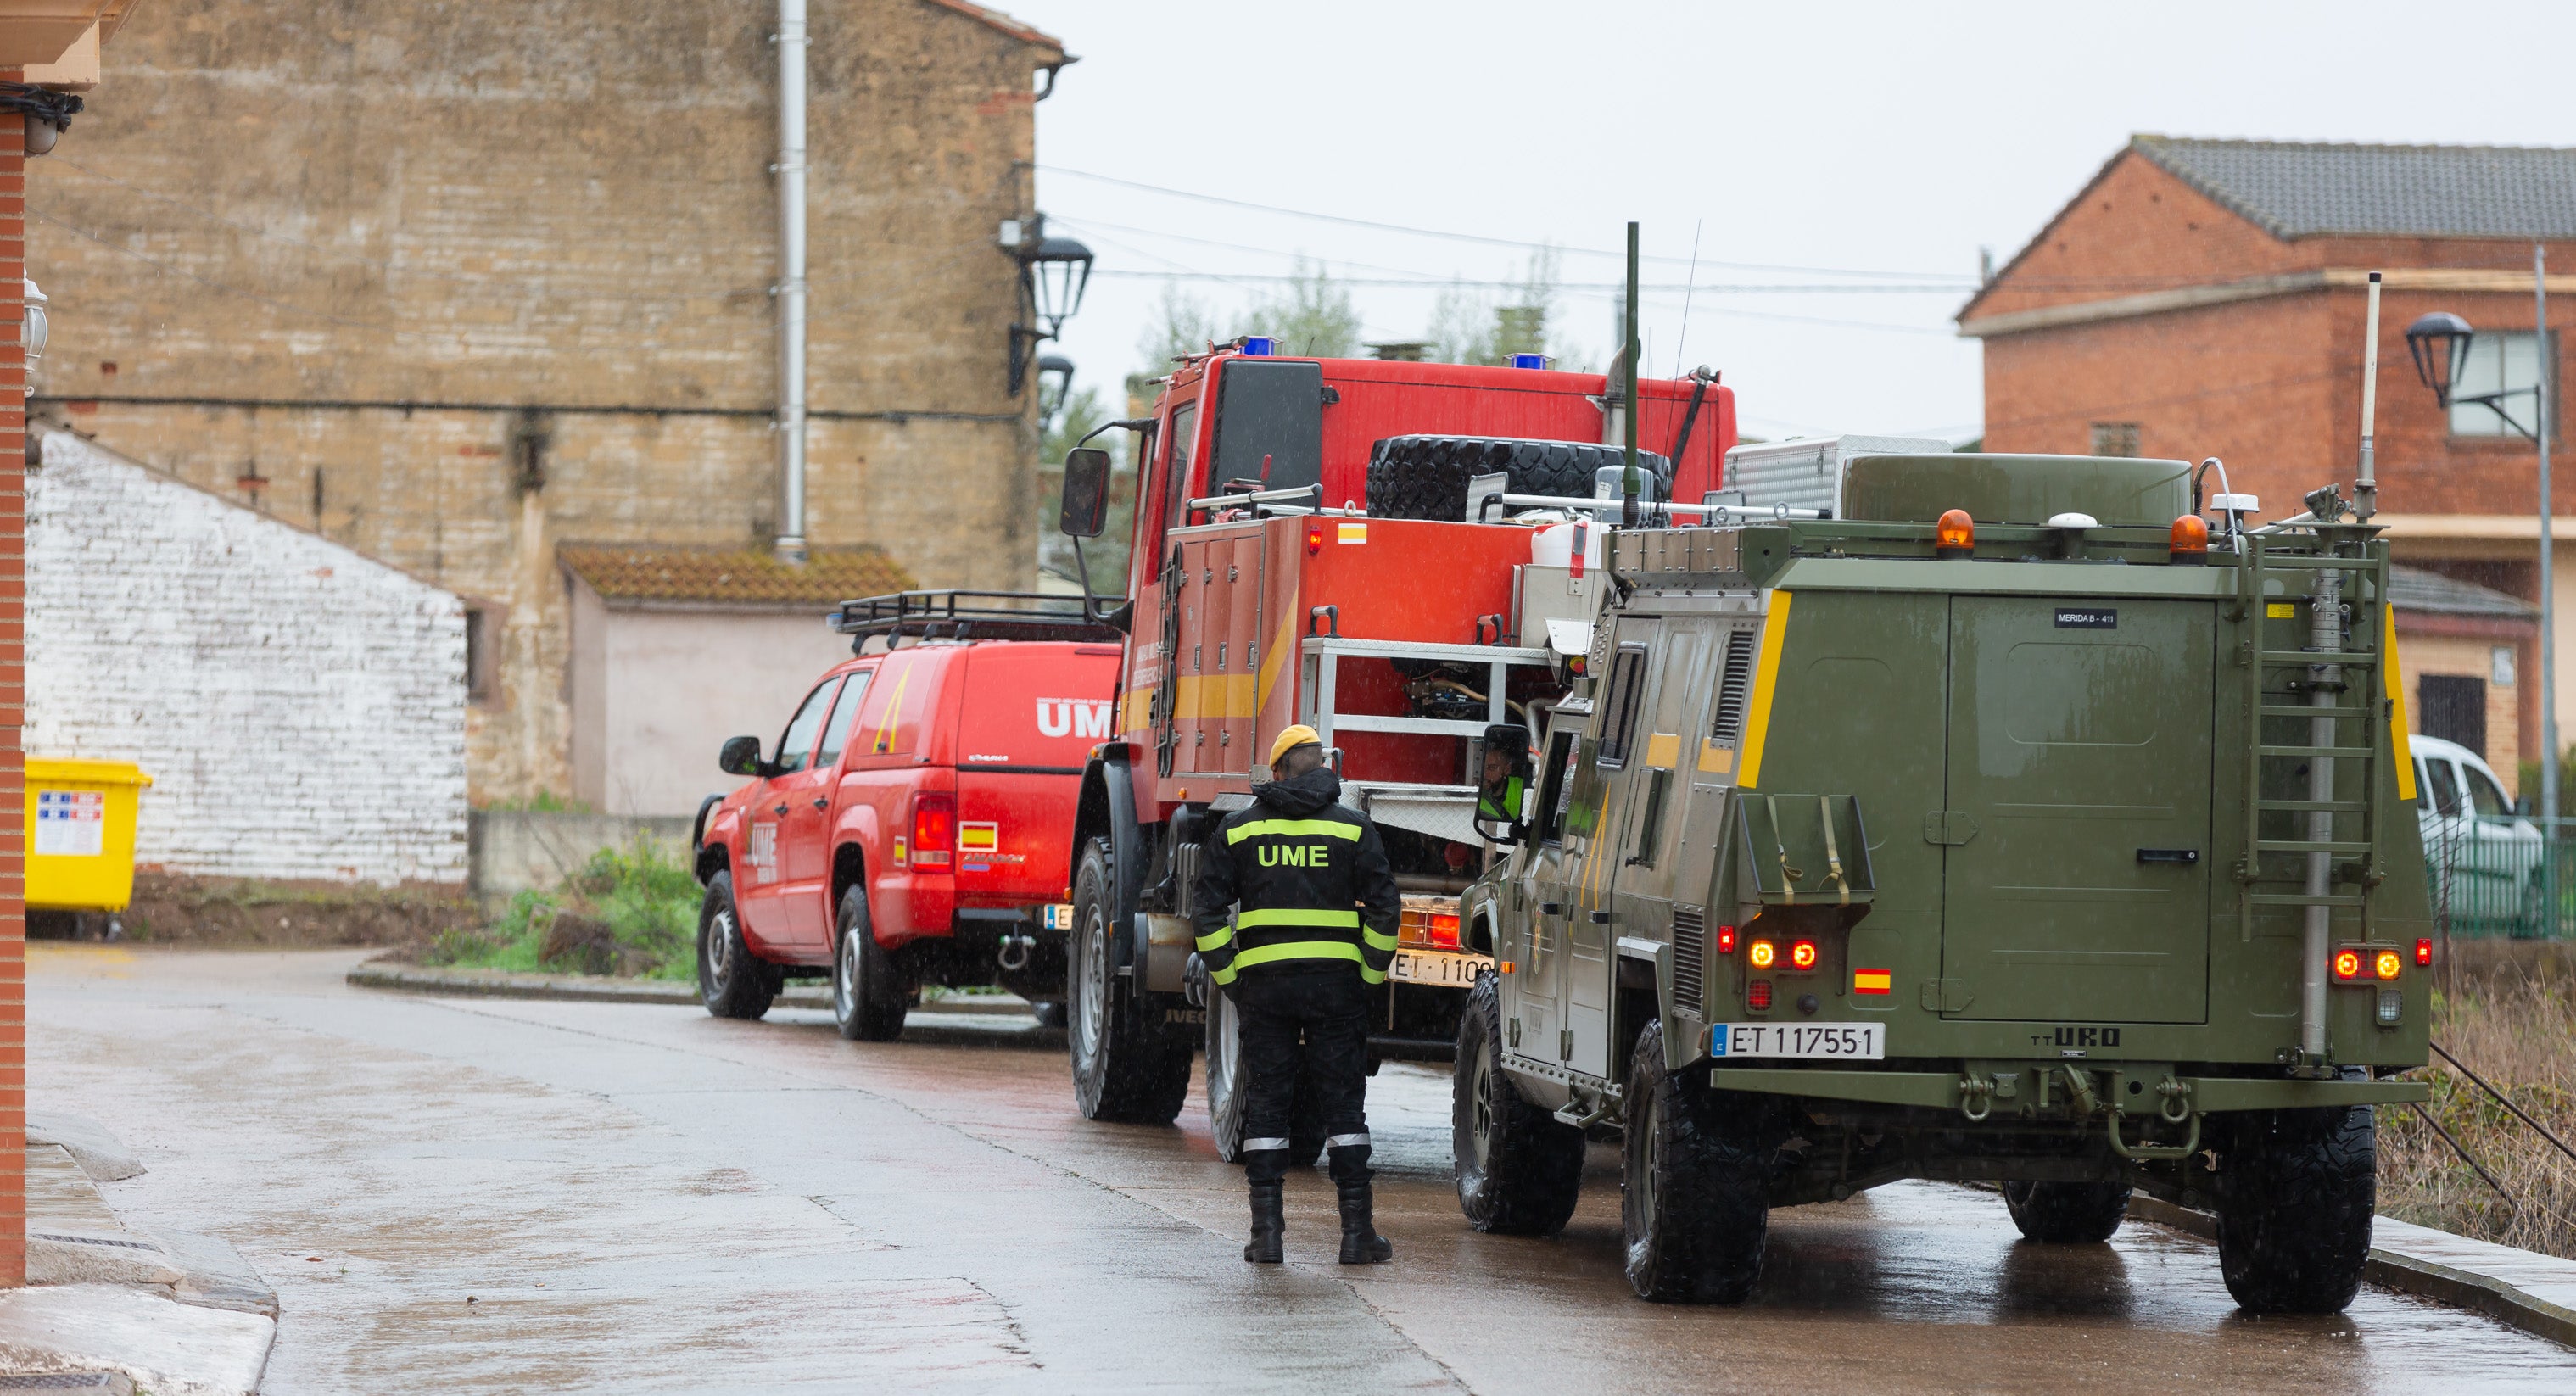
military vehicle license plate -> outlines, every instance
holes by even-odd
[[[1712,1033],[1712,1055],[1720,1057],[1762,1057],[1878,1060],[1884,1058],[1884,1025],[1875,1023],[1853,1024],[1738,1024],[1717,1024]]]
[[[1492,959],[1483,955],[1399,950],[1390,965],[1390,978],[1404,982],[1444,987],[1472,988],[1477,974],[1493,964]]]

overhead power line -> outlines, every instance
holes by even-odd
[[[1519,250],[1624,259],[1625,252],[1571,246],[1420,227],[1277,206],[1161,186],[1049,164],[1039,164],[1041,171],[1182,199],[1373,230]],[[1737,270],[1888,279],[1917,278],[1956,284],[1961,279],[1957,274],[1799,266],[1709,260],[1709,265]],[[1679,264],[1686,259],[1648,255],[1644,261]]]

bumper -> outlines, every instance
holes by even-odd
[[[1817,1099],[1960,1110],[1969,1105],[1966,1072],[1863,1071],[1723,1066],[1710,1069],[1714,1088]],[[2424,1082],[2391,1080],[2300,1080],[2196,1076],[2171,1078],[2188,1088],[2192,1108],[2199,1113],[2425,1102],[2430,1088]],[[2005,1113],[2009,1102],[1998,1100],[1994,1112]]]

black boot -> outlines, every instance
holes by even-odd
[[[1283,1247],[1284,1218],[1283,1183],[1254,1181],[1250,1186],[1252,1225],[1250,1239],[1244,1249],[1244,1259],[1248,1262],[1264,1264],[1281,1264],[1284,1258]]]
[[[1355,1182],[1347,1181],[1338,1184],[1342,1237],[1339,1258],[1341,1264],[1373,1264],[1390,1260],[1393,1253],[1392,1242],[1374,1232],[1371,1183],[1363,1179]]]

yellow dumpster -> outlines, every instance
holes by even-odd
[[[121,912],[132,898],[139,791],[153,781],[133,763],[94,760],[30,758],[25,763],[27,853],[24,901],[31,910]]]

